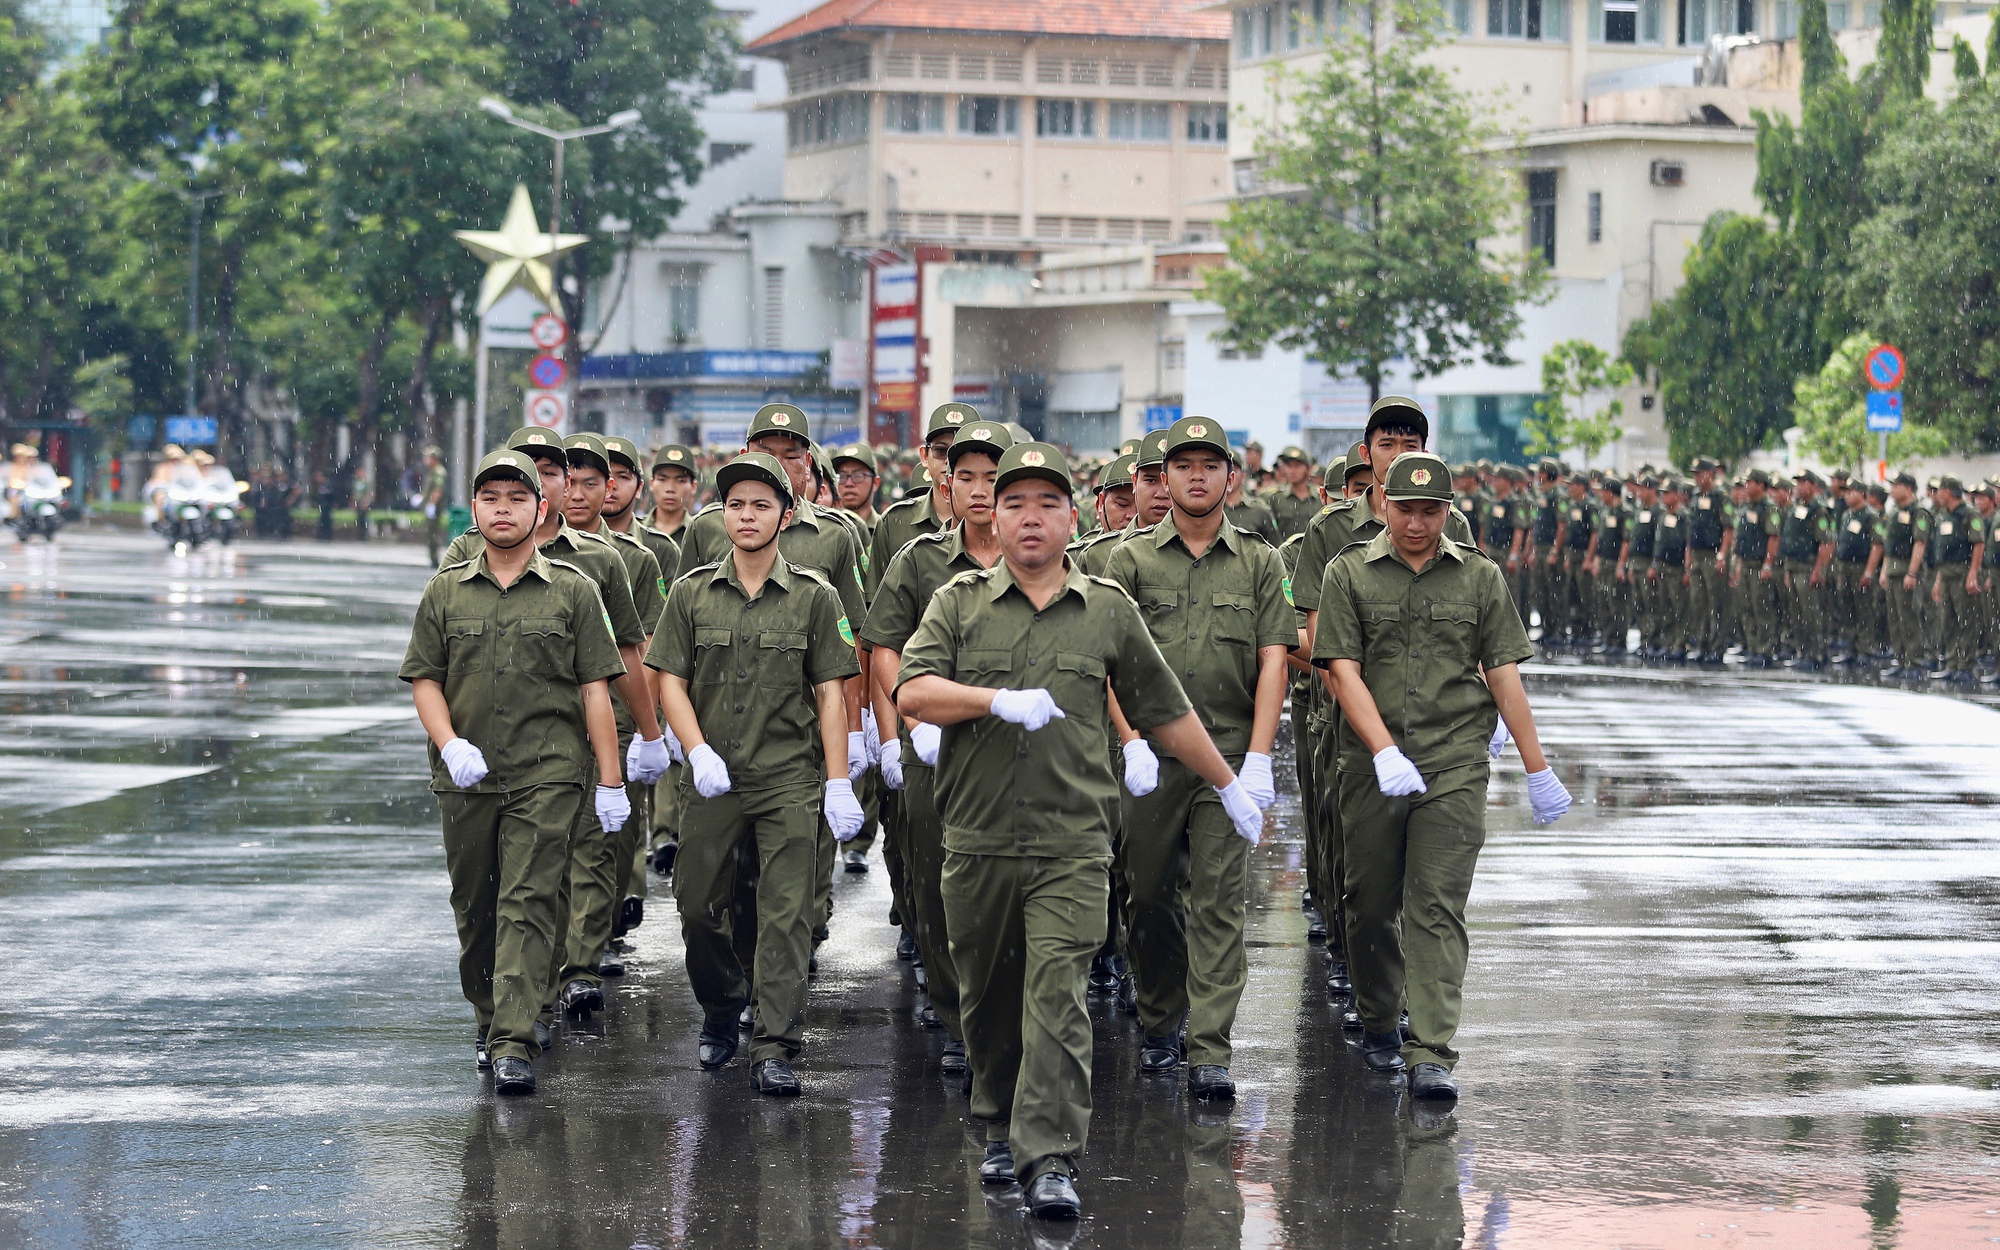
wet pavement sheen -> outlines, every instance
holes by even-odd
[[[1251,981],[1236,1028],[1239,1101],[1217,1111],[1191,1105],[1179,1080],[1137,1074],[1137,1024],[1097,1000],[1096,1103],[1078,1225],[1037,1225],[1011,1190],[981,1190],[964,1097],[934,1067],[943,1037],[914,1024],[911,973],[894,959],[883,870],[842,880],[814,994],[800,1101],[760,1099],[742,1061],[702,1074],[671,904],[658,883],[606,1018],[562,1032],[535,1098],[497,1103],[473,1069],[434,808],[405,688],[393,676],[426,570],[413,548],[256,547],[175,559],[147,540],[71,534],[54,551],[0,543],[0,891],[10,971],[0,987],[0,1245],[124,1246],[903,1247],[1967,1246],[2000,1243],[2000,714],[1978,702],[1864,686],[1554,665],[1531,670],[1544,737],[1579,804],[1557,827],[1531,826],[1517,756],[1499,765],[1473,910],[1459,1105],[1448,1115],[1413,1109],[1395,1080],[1366,1074],[1321,989],[1323,958],[1304,939],[1297,795],[1284,793],[1254,864]]]

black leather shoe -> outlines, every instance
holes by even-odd
[[[1334,961],[1330,967],[1327,982],[1327,987],[1330,994],[1343,997],[1352,996],[1353,990],[1348,964],[1343,961]]]
[[[809,978],[817,976],[819,969],[819,963],[816,952],[809,955],[808,972]]]
[[[916,1021],[920,1026],[931,1029],[942,1029],[942,1023],[930,1001],[927,995],[920,995],[915,1016]]]
[[[961,1041],[948,1040],[944,1046],[940,1062],[941,1069],[944,1073],[957,1075],[966,1073],[969,1069],[965,1044]]]
[[[1380,1073],[1392,1073],[1404,1071],[1406,1065],[1400,1053],[1403,1040],[1400,1030],[1381,1034],[1369,1032],[1363,1027],[1361,1043],[1364,1061],[1370,1070]]]
[[[906,926],[901,931],[897,944],[896,953],[898,960],[905,962],[912,962],[917,958],[918,950],[916,939]]]
[[[599,971],[601,977],[621,977],[625,975],[626,967],[621,956],[616,949],[616,943],[609,943],[600,958]]]
[[[1190,1069],[1189,1092],[1192,1097],[1203,1100],[1233,1100],[1236,1094],[1235,1084],[1227,1068],[1217,1065],[1195,1065]]]
[[[492,1062],[487,1045],[487,1031],[482,1029],[477,1032],[475,1040],[475,1069],[482,1072],[490,1071],[492,1067]]]
[[[760,1061],[753,1065],[751,1080],[753,1087],[762,1094],[780,1097],[798,1097],[802,1092],[802,1086],[786,1062],[772,1059]]]
[[[1447,1069],[1437,1063],[1426,1062],[1415,1065],[1409,1076],[1409,1087],[1414,1098],[1454,1100],[1459,1096],[1459,1087]]]
[[[1328,939],[1328,931],[1326,923],[1321,915],[1316,909],[1307,913],[1308,924],[1307,933],[1308,941],[1315,944],[1324,944]]]
[[[652,854],[651,863],[654,872],[664,877],[671,875],[677,855],[678,849],[677,843],[669,842],[656,847]]]
[[[494,1062],[494,1088],[497,1095],[514,1096],[528,1095],[535,1092],[536,1080],[532,1067],[527,1060],[517,1057],[504,1057]]]
[[[634,895],[625,897],[621,904],[620,927],[625,933],[642,926],[644,917],[644,897]]]
[[[738,1038],[733,1035],[726,1036],[705,1031],[699,1036],[698,1059],[701,1067],[706,1070],[714,1070],[726,1065],[734,1056],[738,1048]]]
[[[1010,1143],[1005,1141],[986,1142],[984,1158],[979,1168],[979,1177],[982,1184],[1003,1185],[1014,1184],[1017,1178]]]
[[[533,1027],[534,1035],[537,1045],[541,1052],[546,1053],[553,1047],[553,1035],[549,1025],[537,1019]]]
[[[1087,980],[1087,991],[1092,994],[1108,994],[1116,991],[1118,979],[1112,960],[1112,956],[1099,954],[1093,958]]]
[[[558,1002],[566,1014],[586,1019],[594,1012],[601,1011],[603,1007],[603,996],[600,988],[578,977],[566,983],[562,990]]]
[[[847,850],[844,855],[844,870],[847,874],[856,875],[866,874],[869,870],[866,852],[856,848]]]
[[[1163,1037],[1148,1036],[1143,1039],[1140,1054],[1140,1072],[1149,1074],[1171,1072],[1180,1066],[1184,1056],[1182,1039],[1178,1035]]]
[[[1042,1174],[1031,1183],[1026,1193],[1027,1206],[1036,1217],[1055,1219],[1074,1219],[1080,1215],[1080,1201],[1069,1177],[1061,1172],[1053,1171]]]

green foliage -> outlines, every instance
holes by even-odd
[[[104,425],[117,424],[132,413],[132,385],[128,373],[129,358],[121,354],[114,354],[87,361],[72,372],[72,406]]]
[[[1386,363],[1403,356],[1419,379],[1478,358],[1498,365],[1519,328],[1521,303],[1545,295],[1546,275],[1518,251],[1481,246],[1514,226],[1524,193],[1518,177],[1493,151],[1505,136],[1486,111],[1425,55],[1437,44],[1440,15],[1429,3],[1400,3],[1367,12],[1397,22],[1395,38],[1377,42],[1368,20],[1334,33],[1319,70],[1285,82],[1294,121],[1257,141],[1257,159],[1272,192],[1238,201],[1221,226],[1234,264],[1210,270],[1206,291],[1226,312],[1228,342],[1252,349],[1270,342],[1303,349],[1337,375],[1362,377],[1378,396]]]
[[[1921,99],[1930,71],[1930,57],[1932,52],[1934,0],[1882,0],[1881,29],[1875,69],[1887,101]]]
[[[1683,288],[1629,330],[1623,347],[1627,361],[1656,375],[1673,457],[1679,463],[1701,453],[1732,461],[1761,446],[1789,424],[1793,378],[1815,366],[1809,308],[1800,297],[1800,267],[1796,251],[1785,237],[1758,218],[1722,213],[1710,218],[1687,260]]]
[[[1594,394],[1615,392],[1634,380],[1632,365],[1584,339],[1573,339],[1553,345],[1541,362],[1541,397],[1535,401],[1534,416],[1525,421],[1526,451],[1531,455],[1554,455],[1573,447],[1582,449],[1587,457],[1594,458],[1603,447],[1623,436],[1617,421],[1623,415],[1622,400],[1612,397],[1594,415],[1587,412],[1588,398]]]
[[[1961,89],[1979,84],[1982,80],[1982,73],[1977,54],[1971,45],[1960,35],[1954,34],[1952,48],[1954,63],[1954,77]]]
[[[1803,432],[1801,447],[1824,462],[1860,470],[1874,460],[1881,445],[1879,435],[1866,430],[1866,398],[1869,388],[1863,370],[1864,361],[1877,342],[1871,334],[1854,334],[1838,346],[1818,372],[1799,378],[1794,386],[1794,420]],[[1943,431],[1906,420],[1903,431],[1888,436],[1888,457],[1894,464],[1939,456],[1948,451],[1948,440]]]

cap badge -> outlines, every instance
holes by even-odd
[[[1417,468],[1412,471],[1410,479],[1411,483],[1416,486],[1423,486],[1428,484],[1431,479],[1431,472],[1426,468]]]
[[[771,424],[781,426],[789,426],[791,419],[788,413],[779,412],[771,414],[769,420]]]
[[[1194,437],[1203,437],[1208,433],[1207,426],[1198,423],[1187,427],[1187,434]]]
[[[1045,464],[1046,459],[1043,453],[1035,450],[1028,450],[1021,455],[1021,464],[1031,467],[1039,467]]]
[[[540,434],[529,434],[525,441],[534,445],[543,445],[548,443],[548,439],[544,436]]]
[[[983,427],[979,427],[968,432],[968,439],[973,440],[987,440],[991,438],[992,434],[990,429]]]
[[[664,457],[670,461],[679,461],[684,458],[683,453],[678,449],[668,450]]]

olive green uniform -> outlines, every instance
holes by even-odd
[[[1107,678],[1130,725],[1146,730],[1185,714],[1190,705],[1123,588],[1070,569],[1063,590],[1038,612],[1002,562],[989,571],[962,574],[938,591],[903,656],[900,683],[927,675],[991,689],[1045,688],[1067,715],[1034,732],[990,716],[944,727],[937,774],[946,847],[943,894],[973,1084],[972,1114],[985,1123],[987,1141],[1011,1140],[1017,1176],[1024,1188],[1045,1171],[1073,1172],[1086,1140],[1090,1111],[1092,1030],[1085,1003],[1086,970],[1105,937],[1111,809],[1117,794],[1106,692]]]
[[[686,766],[677,760],[655,786],[650,815],[651,836],[649,851],[667,844],[678,845],[678,810],[677,787]],[[659,529],[648,521],[642,531],[658,559],[661,550],[654,540],[663,540],[672,545],[673,563],[670,571],[665,560],[661,560],[664,579],[669,587],[678,579],[682,561],[680,538],[685,536],[686,516],[673,531]],[[638,870],[643,877],[644,864]]]
[[[1631,615],[1631,598],[1629,585],[1618,580],[1616,568],[1629,533],[1632,514],[1624,504],[1599,504],[1594,517],[1597,573],[1591,576],[1593,587],[1589,629],[1601,637],[1604,645],[1617,651],[1625,648]]]
[[[1835,530],[1833,517],[1822,501],[1815,499],[1808,502],[1796,501],[1780,516],[1780,573],[1783,583],[1784,622],[1781,632],[1801,660],[1824,664],[1828,657],[1828,634],[1823,587],[1811,584],[1820,546],[1832,541]]]
[[[1586,554],[1597,528],[1598,507],[1587,497],[1581,500],[1564,498],[1561,515],[1565,526],[1562,536],[1560,602],[1558,606],[1559,632],[1574,642],[1586,642],[1593,631],[1596,612],[1596,579],[1587,571]]]
[[[1776,503],[1767,497],[1760,501],[1746,502],[1735,515],[1734,584],[1731,589],[1742,633],[1743,649],[1747,656],[1770,657],[1776,649],[1775,569],[1771,581],[1762,577],[1768,537],[1778,532],[1779,522]]]
[[[1313,660],[1324,667],[1336,659],[1355,661],[1396,744],[1424,776],[1426,791],[1394,799],[1381,794],[1370,751],[1348,724],[1341,725],[1337,766],[1346,857],[1344,875],[1348,952],[1358,1009],[1367,1032],[1389,1033],[1406,1002],[1411,1022],[1402,1055],[1409,1066],[1431,1061],[1452,1068],[1468,949],[1465,906],[1483,839],[1491,741],[1498,713],[1481,671],[1519,662],[1534,654],[1496,566],[1473,548],[1444,539],[1427,567],[1413,572],[1384,533],[1336,557],[1326,572]]]
[[[902,859],[907,921],[918,944],[926,973],[925,988],[933,1009],[950,1039],[964,1041],[959,1012],[959,989],[950,954],[942,890],[944,862],[944,827],[937,807],[934,768],[921,762],[906,730],[902,730]],[[897,553],[878,584],[861,637],[865,644],[903,653],[937,590],[957,575],[984,567],[964,549],[962,530],[957,528],[914,538]]]
[[[650,808],[653,787],[627,777],[626,788],[632,811],[622,828],[606,838],[608,858],[599,867],[603,889],[613,901],[608,914],[603,919],[609,928],[601,935],[593,932],[581,935],[580,946],[603,945],[625,933],[623,896],[644,896],[643,853],[651,821]],[[622,533],[602,524],[593,533],[611,546],[626,568],[635,605],[647,635],[651,633],[663,608],[669,580],[650,546],[635,535]],[[621,735],[621,758],[630,741],[630,734]],[[638,865],[636,889],[633,879]]]
[[[626,895],[642,898],[647,894],[647,862],[652,843],[649,834],[673,826],[672,817],[660,811],[670,805],[671,792],[680,764],[673,764],[656,785],[643,787],[646,801],[643,807],[635,801],[633,819],[627,826],[630,836],[624,839],[634,849],[626,886]],[[659,567],[657,587],[660,607],[664,605],[667,588],[678,578],[680,569],[680,546],[672,537],[647,525],[635,523],[630,530],[620,534],[606,526],[603,532],[639,542],[652,554]],[[656,612],[647,622],[649,630],[658,617]],[[622,916],[614,931],[623,932]]]
[[[1915,543],[1928,538],[1929,514],[1912,503],[1898,506],[1892,499],[1879,524],[1880,537],[1884,545],[1884,573],[1886,577],[1886,620],[1889,643],[1898,666],[1911,667],[1928,660],[1916,600],[1928,590],[1921,575],[1916,590],[1906,589],[1902,581],[1910,572]]]
[[[1243,932],[1250,844],[1236,833],[1213,787],[1154,740],[1160,783],[1147,796],[1122,795],[1123,871],[1128,893],[1128,940],[1141,1023],[1150,1037],[1174,1037],[1186,1023],[1188,1064],[1231,1065],[1230,1034],[1248,971]],[[1296,647],[1297,633],[1281,560],[1270,546],[1225,522],[1201,557],[1193,556],[1171,516],[1121,545],[1111,557],[1106,576],[1131,593],[1152,636],[1218,749],[1238,769],[1250,744],[1262,646]]]
[[[1525,626],[1530,606],[1526,581],[1520,569],[1509,564],[1516,533],[1531,526],[1532,518],[1520,492],[1516,491],[1503,499],[1497,496],[1491,497],[1481,507],[1480,546],[1502,571]]]
[[[1688,541],[1691,529],[1685,506],[1675,509],[1662,505],[1656,507],[1653,551],[1652,610],[1653,631],[1647,638],[1647,644],[1679,658],[1690,646],[1688,563],[1691,557]]]
[[[1292,672],[1288,691],[1294,747],[1295,773],[1301,798],[1301,813],[1306,832],[1304,850],[1307,889],[1324,923],[1337,890],[1323,876],[1319,822],[1318,787],[1315,768],[1314,693],[1320,682],[1315,674]],[[1293,605],[1294,630],[1304,631],[1307,617],[1294,603],[1294,581],[1305,534],[1301,533],[1288,538],[1277,550],[1284,570],[1283,588],[1288,603]]]
[[[1919,592],[1929,595],[1933,575],[1940,586],[1939,600],[1934,603],[1937,624],[1932,632],[1933,650],[1944,657],[1945,670],[1962,673],[1973,672],[1981,623],[1977,598],[1965,585],[1976,544],[1982,542],[1985,527],[1974,506],[1962,500],[1953,510],[1937,512],[1925,561],[1932,569],[1920,583]]]
[[[1532,605],[1540,620],[1543,644],[1553,644],[1561,638],[1565,628],[1564,595],[1560,553],[1555,546],[1565,501],[1557,488],[1538,491],[1533,497],[1534,512],[1527,571]]]
[[[1847,654],[1858,656],[1873,652],[1880,644],[1873,623],[1880,600],[1879,588],[1864,578],[1870,556],[1879,544],[1880,514],[1871,506],[1865,506],[1844,511],[1837,524],[1833,557],[1829,570],[1828,632]]]
[[[728,766],[732,789],[716,798],[701,797],[688,777],[681,784],[681,844],[673,883],[691,985],[704,1014],[703,1033],[734,1038],[740,1009],[754,997],[756,1008],[750,1060],[793,1060],[803,1046],[808,967],[814,931],[823,759],[814,686],[859,674],[849,623],[836,592],[817,572],[794,566],[781,554],[755,598],[746,595],[732,558],[694,568],[673,586],[646,659],[648,666],[685,679],[704,740]],[[739,914],[739,859],[752,856],[757,864],[754,916]],[[755,924],[754,986],[739,959],[735,936],[738,924]]]
[[[1636,499],[1628,507],[1626,541],[1624,593],[1627,597],[1630,624],[1638,630],[1642,648],[1653,646],[1652,639],[1660,632],[1657,619],[1658,585],[1650,575],[1655,563],[1659,525],[1664,509],[1657,500],[1650,505]]]
[[[1273,546],[1282,541],[1280,526],[1271,504],[1262,497],[1245,493],[1235,504],[1225,504],[1225,516],[1229,523],[1238,527],[1258,534]]]
[[[1297,496],[1287,487],[1263,497],[1275,521],[1275,536],[1264,535],[1274,546],[1293,535],[1303,533],[1323,504],[1317,493],[1309,489],[1305,496]]]
[[[571,832],[595,773],[578,687],[625,673],[596,586],[572,566],[550,558],[543,548],[511,586],[502,589],[488,570],[482,550],[439,571],[425,589],[399,676],[406,681],[429,679],[441,683],[455,730],[480,749],[490,771],[472,787],[456,786],[434,743],[430,746],[431,788],[438,795],[452,902],[460,944],[460,984],[496,1059],[538,1055],[533,1026],[553,990],[549,980],[562,949],[562,905]]]
[[[1727,494],[1721,490],[1693,493],[1685,509],[1688,529],[1688,573],[1687,627],[1691,648],[1706,656],[1720,656],[1728,641],[1724,623],[1729,613],[1730,593],[1727,573],[1717,565],[1726,531],[1730,526],[1730,504]]]

